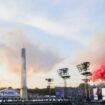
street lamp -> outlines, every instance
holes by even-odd
[[[54,80],[51,78],[48,78],[44,79],[48,82],[48,86],[47,87],[49,91],[49,95],[51,95],[51,82]]]
[[[64,98],[67,98],[67,81],[66,80],[70,78],[70,76],[68,72],[68,68],[63,68],[58,70],[58,74],[64,81]]]
[[[82,63],[78,65],[77,66],[78,69],[82,76],[83,75],[85,78],[82,80],[85,82],[84,85],[85,91],[85,95],[86,99],[89,99],[89,93],[88,80],[89,82],[88,76],[92,75],[91,74],[91,72],[89,72],[89,70],[90,62],[85,62],[83,63]]]

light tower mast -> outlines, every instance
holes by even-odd
[[[58,74],[64,81],[64,98],[67,98],[67,81],[66,80],[70,78],[70,76],[68,72],[68,68],[63,68],[58,70]]]
[[[92,75],[91,74],[91,72],[89,70],[90,62],[84,62],[81,64],[77,65],[77,67],[79,71],[81,74],[82,75],[86,78],[83,79],[84,83],[84,87],[86,100],[89,100],[89,87],[88,83],[89,81],[88,76]]]
[[[22,48],[21,52],[22,64],[21,77],[21,97],[26,100],[27,98],[27,86],[26,73],[26,52],[25,48]]]
[[[51,82],[54,80],[51,78],[48,78],[44,79],[48,82],[48,86],[47,87],[49,91],[49,95],[51,95]]]

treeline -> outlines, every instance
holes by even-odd
[[[49,95],[49,89],[48,88],[38,89],[40,88],[37,88],[33,89],[27,89],[28,93],[36,94],[43,95]],[[51,88],[50,91],[51,89],[51,95],[55,95],[55,88]],[[1,87],[0,90],[7,89],[6,87]],[[19,91],[17,92],[20,92],[20,89],[19,88],[15,89]],[[13,89],[15,88],[9,87],[7,88],[11,89],[9,88]]]
[[[28,89],[28,93],[33,93],[41,95],[49,95],[49,89],[48,88],[38,89],[40,88],[37,88],[33,89]],[[55,88],[51,88],[51,95],[55,95]]]
[[[36,94],[43,95],[49,95],[49,89],[50,88],[45,88],[39,89],[41,88],[36,88],[34,89],[27,89],[28,93]],[[101,83],[99,84],[90,86],[93,87],[105,87],[105,84]],[[84,88],[84,83],[80,83],[77,87],[68,87],[71,88]],[[51,94],[50,92],[51,95],[55,95],[55,88],[51,88]],[[1,87],[0,90],[7,89],[6,87]],[[19,88],[15,89],[19,91],[17,92],[20,92],[20,89]],[[8,88],[12,88],[13,87],[8,87]],[[13,88],[13,89],[14,89],[15,88]]]

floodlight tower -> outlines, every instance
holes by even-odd
[[[67,81],[66,80],[70,78],[70,76],[68,72],[68,68],[63,68],[58,70],[58,74],[64,81],[64,98],[67,98]]]
[[[77,65],[77,67],[79,71],[81,74],[82,75],[86,78],[83,79],[84,82],[85,94],[86,99],[88,100],[89,98],[89,88],[88,83],[89,81],[88,76],[92,75],[91,74],[91,72],[89,72],[89,70],[90,62],[84,62],[84,63]]]
[[[54,80],[51,78],[48,78],[44,79],[48,82],[48,86],[47,86],[49,90],[49,95],[51,95],[51,82]]]

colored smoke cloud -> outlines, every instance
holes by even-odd
[[[84,62],[90,62],[90,72],[94,73],[93,74],[91,77],[91,80],[95,82],[99,80],[105,81],[105,33],[104,32],[102,33],[97,33],[92,35],[88,41],[86,46],[80,51],[78,51],[78,53],[74,59],[74,62],[76,65],[81,63]],[[104,66],[102,66],[103,64]],[[98,68],[100,69],[97,69]]]
[[[93,71],[92,74],[89,79],[94,82],[98,80],[105,81],[105,65],[102,65],[100,68]]]

